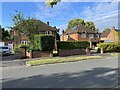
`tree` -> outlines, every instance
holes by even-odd
[[[62,1],[60,0],[47,0],[45,3],[48,5],[53,8],[54,5],[58,5],[56,4]]]
[[[86,21],[86,23],[83,19],[79,18],[75,18],[77,19],[70,20],[68,23],[68,26],[66,30],[72,29],[74,26],[79,25],[83,25],[83,26],[93,30],[98,31],[100,29],[95,28],[95,24],[91,21],[90,22]]]
[[[68,25],[67,30],[71,29],[75,26],[81,24],[81,25],[85,25],[85,23],[83,19],[77,18],[76,19],[70,20],[68,23]]]
[[[36,18],[32,18],[30,17],[24,18],[23,13],[16,11],[16,14],[12,16],[13,18],[14,25],[13,29],[17,30],[17,31],[26,35],[29,39],[31,45],[32,45],[34,40],[33,40],[35,33],[36,30],[38,30],[38,27],[40,23],[40,21],[35,19]]]
[[[2,28],[2,40],[9,40],[11,36],[9,32],[7,32],[9,31],[4,29],[6,28]]]
[[[105,28],[104,31],[109,31],[110,32],[111,31],[110,28]]]
[[[91,20],[90,22],[86,21],[85,23],[85,27],[89,28],[90,29],[95,30],[95,25]]]

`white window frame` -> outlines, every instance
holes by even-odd
[[[23,40],[22,39],[21,44],[26,44],[24,45],[28,44],[28,41],[27,40]]]
[[[45,35],[52,35],[52,31],[45,31]]]

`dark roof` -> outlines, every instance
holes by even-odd
[[[38,30],[43,31],[50,31],[48,30],[52,31],[56,31],[56,29],[43,22],[40,20],[30,19],[36,22],[40,22],[39,23],[38,29],[39,28]],[[15,27],[16,26],[12,27],[15,28]]]
[[[56,29],[43,22],[41,21],[40,20],[39,30],[42,31],[50,31],[48,30],[52,31],[56,31]]]
[[[84,33],[82,32],[91,33],[99,33],[91,29],[87,28],[82,25],[78,25],[76,26],[72,29],[68,30],[65,34],[80,33]]]
[[[107,37],[109,35],[110,31],[104,31],[101,33],[101,37]]]

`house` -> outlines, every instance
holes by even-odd
[[[56,29],[50,26],[49,27],[49,22],[45,23],[39,20],[36,20],[40,22],[38,27],[39,29],[35,31],[35,33],[33,34],[40,35],[38,34],[47,35],[52,35],[56,37]],[[13,31],[14,39],[14,47],[20,44],[27,44],[29,41],[28,37],[24,34],[19,32],[18,31],[14,29]]]
[[[114,26],[111,31],[103,31],[101,34],[101,41],[108,42],[116,42],[120,41],[120,30],[116,29],[115,28]]]
[[[85,27],[81,25],[77,25],[71,29],[66,31],[65,33],[64,31],[60,37],[60,41],[90,41],[90,47],[98,45],[96,44],[100,42],[100,33],[93,30]]]

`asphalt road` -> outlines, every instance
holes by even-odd
[[[64,63],[47,65],[38,66],[30,67],[24,66],[6,67],[2,68],[2,82],[3,88],[110,88],[117,87],[118,85],[118,58],[116,57],[109,58],[103,59],[98,59],[90,60],[75,62]]]

